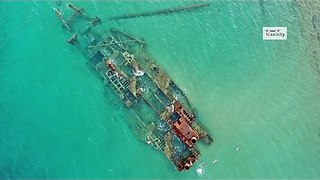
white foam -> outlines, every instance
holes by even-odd
[[[200,167],[196,169],[196,173],[199,175],[202,175],[204,173],[204,169],[201,167]]]

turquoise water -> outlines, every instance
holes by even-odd
[[[113,92],[105,87],[101,81],[89,68],[83,55],[71,46],[67,45],[66,40],[69,36],[62,28],[52,9],[55,2],[0,2],[0,30],[1,34],[0,55],[0,178],[131,178],[135,179],[148,178],[194,179],[213,178],[320,178],[320,86],[319,75],[310,65],[310,57],[306,53],[308,44],[301,31],[304,19],[291,1],[251,1],[212,1],[210,7],[188,13],[183,13],[166,16],[157,16],[112,22],[106,21],[108,17],[130,12],[169,7],[193,3],[188,1],[152,2],[104,2],[100,1],[74,2],[78,5],[86,8],[88,14],[97,15],[102,18],[106,28],[111,27],[122,29],[141,37],[146,41],[150,52],[178,85],[185,91],[197,112],[199,121],[206,126],[215,138],[215,144],[209,147],[200,144],[202,155],[198,163],[189,172],[178,172],[163,155],[140,142],[131,132],[126,123],[128,113]],[[288,41],[262,41],[262,26],[288,26]],[[200,176],[194,171],[201,162],[206,163],[205,173]],[[238,145],[242,146],[240,151],[234,150]],[[216,158],[219,163],[211,164]]]

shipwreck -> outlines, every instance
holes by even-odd
[[[161,151],[172,163],[179,171],[188,170],[198,160],[200,153],[195,144],[201,139],[205,144],[211,144],[213,140],[205,129],[196,121],[196,117],[193,110],[186,96],[180,88],[172,81],[168,75],[147,52],[146,45],[144,41],[125,32],[114,29],[110,29],[104,34],[99,28],[99,24],[102,23],[99,17],[90,17],[85,13],[84,9],[69,3],[67,6],[70,12],[68,17],[63,17],[68,14],[57,8],[54,9],[64,28],[71,35],[67,42],[80,50],[88,60],[90,65],[100,74],[108,88],[112,88],[119,98],[119,103],[124,103],[122,104],[135,114],[134,120],[129,122],[133,132],[143,141],[157,150]]]

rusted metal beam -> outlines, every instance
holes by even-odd
[[[124,15],[116,16],[110,18],[107,20],[113,20],[128,19],[140,17],[150,16],[159,15],[166,15],[170,14],[175,13],[192,10],[195,9],[206,7],[210,6],[209,5],[208,3],[204,4],[195,4],[187,6],[180,7],[174,8],[170,8],[154,11],[145,12],[139,13],[128,14]]]

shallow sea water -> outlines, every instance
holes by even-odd
[[[196,108],[198,119],[213,135],[215,142],[212,146],[199,145],[202,155],[197,164],[189,172],[178,172],[163,155],[138,140],[131,132],[126,122],[128,112],[111,90],[105,87],[97,75],[90,70],[81,52],[66,43],[69,34],[65,33],[54,13],[55,2],[0,1],[0,157],[0,178],[108,178],[159,179],[164,178],[177,179],[190,178],[194,179],[221,178],[320,178],[320,76],[311,66],[306,51],[308,44],[301,31],[304,19],[299,14],[298,9],[292,1],[252,1],[211,1],[208,8],[165,16],[158,16],[108,22],[107,17],[132,12],[191,4],[193,1],[154,1],[144,2],[122,1],[83,1],[74,3],[85,8],[88,14],[100,16],[106,28],[114,27],[128,32],[142,38],[147,42],[150,53],[179,86],[186,92],[192,105]],[[288,41],[262,41],[262,26],[288,26]],[[206,163],[204,175],[197,175],[196,170],[200,163]],[[234,151],[238,145],[242,146],[239,151]],[[216,158],[218,163],[212,163]]]

